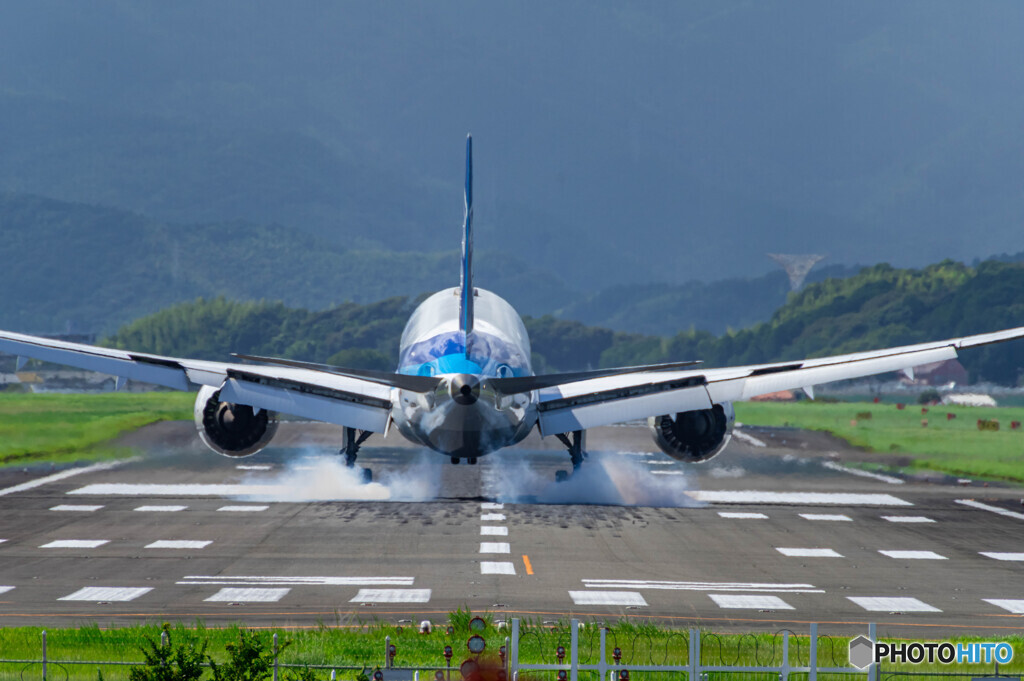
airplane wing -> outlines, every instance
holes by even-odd
[[[0,351],[17,355],[20,368],[23,356],[186,391],[195,390],[202,386],[221,387],[221,400],[375,432],[385,432],[391,408],[391,387],[377,381],[304,368],[277,366],[264,366],[193,360],[130,352],[0,331]]]
[[[758,395],[784,390],[803,388],[811,392],[814,385],[899,370],[958,357],[956,350],[1012,340],[1024,337],[1024,326],[1013,329],[947,340],[844,355],[798,361],[715,369],[658,372],[644,371],[574,382],[539,391],[539,422],[542,435],[562,433],[648,417],[709,408],[716,403],[747,400]]]

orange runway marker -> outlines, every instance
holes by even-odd
[[[526,573],[529,575],[533,575],[534,573],[530,560],[528,556],[524,554],[523,556],[523,560],[525,567]]]

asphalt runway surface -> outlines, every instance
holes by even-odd
[[[549,621],[572,616],[601,621],[623,617],[724,631],[806,631],[806,623],[822,622],[822,633],[862,632],[872,620],[881,634],[939,637],[945,634],[999,634],[1020,631],[1024,604],[1024,509],[1019,488],[863,477],[841,465],[857,454],[826,435],[744,428],[725,453],[703,465],[685,467],[656,452],[645,427],[606,428],[589,433],[590,458],[569,483],[554,484],[554,473],[569,461],[554,439],[533,440],[469,467],[392,440],[370,441],[359,458],[379,482],[361,486],[333,454],[340,431],[318,424],[284,423],[275,446],[246,459],[229,459],[204,450],[188,422],[149,426],[123,441],[146,453],[130,462],[50,471],[0,472],[0,624],[60,626],[171,621],[297,626],[365,621],[441,621],[457,607]]]

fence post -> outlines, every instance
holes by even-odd
[[[274,632],[273,637],[273,653],[274,657],[273,676],[273,681],[278,681],[278,654],[279,650],[278,645],[278,634]]]
[[[817,656],[818,634],[818,623],[811,623],[810,628],[810,640],[809,663],[809,681],[817,681]]]
[[[44,629],[41,634],[42,636],[42,677],[43,681],[46,681],[47,675],[47,633]]]
[[[385,637],[385,669],[391,669],[390,646],[390,637],[389,635]]]
[[[510,670],[510,654],[511,648],[510,641],[510,637],[506,636],[504,641],[505,645],[506,653],[504,661],[504,669],[507,679],[511,679],[512,677]]]
[[[782,666],[780,670],[780,681],[788,681],[788,676],[790,671],[789,656],[789,632],[787,629],[783,634]]]
[[[604,680],[608,673],[608,668],[606,656],[606,637],[607,629],[603,625],[600,630],[600,657],[598,665],[598,677],[599,681],[604,681]]]
[[[696,629],[690,629],[691,667],[691,676],[689,681],[700,681],[701,667],[701,648],[700,631]]]
[[[871,663],[868,668],[868,681],[878,681],[878,667],[880,663]],[[876,635],[876,624],[872,621],[869,625],[869,630],[868,637],[873,643],[877,642]]]
[[[508,661],[509,659],[510,678],[514,680],[518,674],[520,633],[520,622],[519,618],[512,618],[512,624],[511,645],[509,650]]]
[[[571,635],[570,666],[570,681],[578,681],[578,646],[579,620],[573,619],[570,621]]]

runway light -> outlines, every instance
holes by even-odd
[[[451,645],[446,645],[443,654],[446,660],[446,661],[450,663],[450,661],[453,656],[453,651]]]
[[[559,670],[557,674],[558,680],[561,681],[567,681],[567,672],[564,670]]]
[[[952,420],[956,418],[956,414],[954,413],[947,413],[946,415],[947,421]]]
[[[486,649],[486,642],[484,638],[478,635],[474,635],[467,640],[467,647],[471,653],[479,655]]]
[[[393,661],[397,653],[397,649],[395,644],[390,644],[388,647],[388,654],[389,658]]]
[[[383,675],[382,670],[378,669],[374,671],[373,676],[374,681],[383,681]]]
[[[454,627],[450,625],[449,625],[446,630],[448,636],[452,636],[454,633]]]
[[[483,632],[487,626],[486,622],[483,618],[479,617],[473,617],[469,623],[469,630],[475,632]]]
[[[504,666],[507,652],[506,646],[502,645],[499,649],[499,656]]]
[[[624,669],[619,671],[619,681],[629,681],[630,676],[628,669]]]
[[[466,659],[460,666],[460,672],[464,680],[474,681],[480,677],[480,668],[478,663],[473,659]]]
[[[560,664],[561,664],[565,657],[565,648],[561,645],[556,648],[556,656]]]
[[[434,676],[435,681],[445,681],[445,674],[443,670],[436,670]]]
[[[613,648],[613,658],[616,664],[620,664],[622,657],[622,650],[618,647]]]

